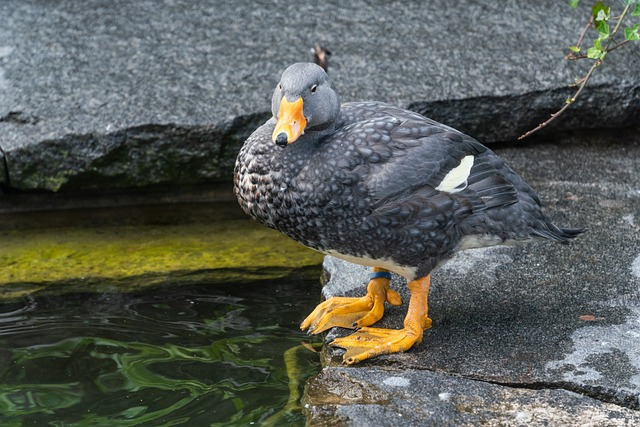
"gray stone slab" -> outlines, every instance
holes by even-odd
[[[440,0],[428,3],[371,1],[290,3],[279,1],[246,2],[168,0],[164,1],[62,1],[5,0],[0,5],[0,148],[6,153],[10,185],[18,190],[139,186],[165,182],[196,183],[230,178],[232,163],[241,141],[269,114],[271,92],[282,71],[293,62],[310,60],[310,48],[319,43],[332,51],[330,72],[344,100],[380,100],[415,109],[467,132],[486,142],[509,140],[546,118],[569,94],[565,86],[587,70],[588,62],[569,63],[562,58],[568,45],[574,42],[588,15],[588,3],[573,11],[562,1],[475,2]],[[610,55],[585,94],[555,129],[629,125],[639,121],[640,47],[630,44]]]
[[[466,426],[489,425],[514,426],[546,426],[550,425],[581,426],[633,426],[640,423],[640,412],[560,389],[529,389],[471,380],[451,374],[413,369],[399,371],[375,367],[366,370],[340,367],[325,370],[309,382],[307,398],[303,402],[310,419],[309,425],[382,426]]]
[[[0,148],[0,186],[8,184],[8,172],[6,167],[6,163],[4,154]]]
[[[494,247],[463,252],[433,274],[430,298],[430,316],[433,320],[432,328],[425,332],[424,341],[405,353],[383,356],[352,368],[364,377],[381,369],[390,375],[401,376],[408,370],[443,372],[469,380],[535,390],[562,389],[635,411],[631,419],[635,420],[640,409],[640,170],[640,131],[576,132],[533,146],[506,147],[496,150],[537,189],[549,215],[560,225],[587,226],[590,231],[568,246],[540,243],[510,247]],[[324,264],[330,280],[323,290],[323,296],[364,294],[369,269],[327,257]],[[400,328],[404,317],[409,294],[403,281],[396,277],[391,285],[402,294],[404,307],[389,307],[378,326]],[[327,371],[340,366],[342,350],[329,350]],[[326,339],[348,334],[346,329],[333,329]],[[344,402],[335,407],[346,413],[357,414],[342,406],[354,404]],[[399,410],[402,416],[411,416],[410,411]],[[376,385],[376,376],[365,380]],[[555,400],[557,395],[542,398]],[[565,424],[557,420],[552,425]]]

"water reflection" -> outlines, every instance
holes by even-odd
[[[28,297],[18,302],[0,305],[0,419],[2,425],[128,426],[141,425],[233,425],[262,424],[270,421],[288,425],[304,425],[304,418],[300,411],[278,412],[296,406],[295,394],[305,379],[320,371],[318,356],[299,344],[310,340],[298,330],[298,323],[316,303],[318,292],[314,283],[286,282],[281,281],[246,284],[223,284],[156,288],[139,293],[110,293]],[[290,383],[293,389],[293,406],[290,400]]]

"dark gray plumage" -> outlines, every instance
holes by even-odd
[[[405,351],[422,341],[424,331],[433,324],[427,314],[431,271],[458,250],[543,238],[565,243],[585,230],[555,227],[542,213],[539,199],[530,187],[490,150],[469,136],[412,112],[378,102],[341,103],[326,73],[317,64],[293,64],[284,72],[272,98],[273,117],[251,135],[240,151],[235,167],[234,190],[241,206],[250,216],[315,250],[374,267],[364,297],[335,297],[321,303],[301,322],[301,328],[315,334],[336,326],[357,329],[352,335],[335,339],[330,345],[347,349],[342,359],[350,365],[383,354]],[[383,317],[385,303],[401,305],[400,296],[390,288],[390,270],[407,277],[410,299],[402,330],[382,329],[369,327]]]
[[[378,102],[345,103],[340,107],[338,97],[325,72],[314,64],[295,64],[286,70],[273,96],[273,117],[251,135],[239,153],[235,169],[234,190],[240,204],[248,215],[311,248],[368,265],[380,266],[403,275],[409,280],[424,276],[458,250],[543,238],[565,243],[585,230],[560,228],[552,224],[541,211],[540,202],[533,190],[494,153],[471,137],[415,113]],[[303,135],[284,147],[278,146],[272,137],[282,97],[290,101],[302,97],[307,124]],[[454,169],[459,173],[457,179],[449,174]],[[282,143],[287,135],[279,135]]]

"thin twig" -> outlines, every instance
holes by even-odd
[[[607,53],[612,51],[629,42],[633,40],[625,40],[621,42],[619,42],[615,45],[612,47],[606,49]],[[612,39],[614,38],[612,37],[611,37]]]
[[[556,117],[565,111],[576,99],[580,94],[586,85],[587,82],[595,70],[603,61],[599,59],[594,62],[594,63],[580,85],[578,89],[574,95],[570,98],[567,101],[563,107],[555,113],[551,114],[550,118],[533,129],[518,137],[518,141],[519,140],[523,139],[536,132],[543,128],[553,121]]]
[[[575,52],[570,52],[565,58],[565,59],[574,60],[584,59],[588,58],[588,56],[584,54],[579,55],[575,55]],[[633,40],[624,40],[611,47],[606,50],[606,54],[614,50],[631,41]],[[569,55],[574,54],[573,57]]]
[[[581,46],[582,42],[588,31],[591,27],[592,26],[594,17],[592,16],[591,15],[577,42],[575,46],[579,48]],[[575,56],[575,52],[570,52],[566,55],[565,59],[577,59],[573,56]]]

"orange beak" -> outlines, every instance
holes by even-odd
[[[277,145],[284,146],[297,140],[304,132],[307,121],[303,113],[303,101],[301,97],[293,102],[288,102],[285,96],[281,101],[276,125],[272,135],[272,139]]]

